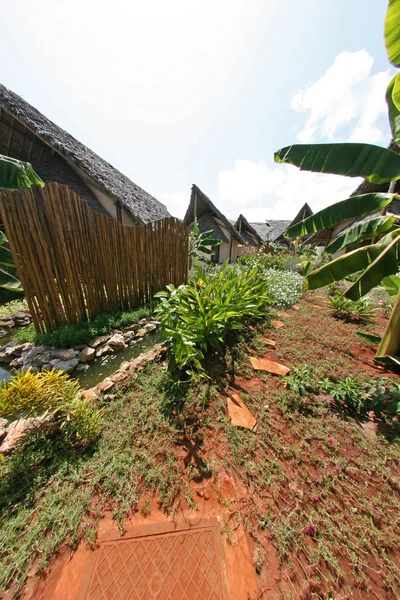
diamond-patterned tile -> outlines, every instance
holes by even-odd
[[[145,600],[149,598],[161,600],[221,600],[226,598],[224,584],[221,574],[220,560],[221,556],[217,538],[221,534],[215,526],[200,526],[195,528],[107,542],[101,544],[86,595],[85,600]]]

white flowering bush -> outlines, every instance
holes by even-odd
[[[296,303],[299,299],[301,295],[303,287],[303,277],[298,273],[291,271],[282,271],[274,269],[265,269],[263,274],[268,283],[268,290],[269,294],[273,299],[273,306],[280,308],[289,307]]]

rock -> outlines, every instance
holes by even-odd
[[[78,355],[78,358],[81,363],[86,363],[91,361],[95,358],[96,352],[97,351],[93,348],[89,347],[85,347]]]
[[[80,351],[86,348],[87,347],[86,344],[81,344],[73,346],[73,348],[74,350],[79,352]]]
[[[9,316],[5,316],[7,317],[1,317],[0,320],[0,327],[2,327],[8,329],[14,327],[15,323]]]
[[[239,393],[235,391],[230,391],[227,401],[228,414],[230,418],[232,425],[249,429],[253,430],[256,424],[256,420],[254,417],[245,405]]]
[[[128,361],[122,362],[119,368],[119,371],[126,371],[130,369],[130,362]]]
[[[96,358],[112,353],[112,349],[108,345],[107,343],[106,345],[96,349]]]
[[[108,341],[109,346],[116,352],[121,351],[126,348],[126,346],[123,335],[119,334],[120,333],[115,333]]]
[[[51,351],[48,346],[39,345],[37,346],[33,346],[29,349],[23,351],[22,356],[24,362],[31,362],[41,355],[42,355],[46,352],[51,352]]]
[[[38,368],[40,367],[34,366],[30,363],[28,361],[27,363],[23,363],[25,364],[21,367],[21,371],[23,372],[27,372],[30,369],[32,373],[38,372],[42,369]]]
[[[73,371],[77,366],[79,362],[78,358],[73,357],[75,358],[68,360],[64,361],[62,360],[50,361],[52,365],[54,370],[60,370],[64,372],[65,373],[69,373]]]
[[[139,371],[141,371],[145,369],[148,363],[148,359],[147,359],[146,355],[141,355],[138,357],[130,362],[130,370]]]
[[[5,351],[4,352],[0,352],[0,363],[10,363],[13,359],[12,355],[6,354]]]
[[[156,325],[153,323],[148,323],[143,329],[148,333],[157,329],[157,325]]]
[[[89,365],[86,363],[81,363],[76,367],[76,371],[79,372],[85,372],[89,369]]]
[[[117,383],[121,382],[125,380],[129,377],[129,374],[126,372],[117,371],[111,378],[114,383]]]
[[[137,322],[141,325],[146,324],[148,321],[148,319],[146,318],[142,318]]]
[[[136,336],[137,338],[142,337],[144,337],[145,336],[147,332],[146,333],[146,329],[142,328],[137,331]]]
[[[8,331],[6,329],[2,328],[0,328],[0,337],[2,337],[8,334]]]
[[[104,344],[110,339],[111,335],[112,334],[106,334],[108,335],[100,336],[99,336],[95,338],[89,342],[89,346],[97,349],[99,346]]]
[[[6,436],[0,447],[0,452],[5,453],[9,452],[15,448],[20,440],[35,426],[35,418],[30,417],[30,418],[16,420],[9,425]]]
[[[112,388],[113,388],[115,384],[109,379],[105,379],[104,381],[97,385],[95,389],[97,393],[98,392],[103,393],[108,391]]]
[[[272,320],[271,322],[273,326],[277,329],[284,327],[284,323],[282,321],[276,320]]]
[[[276,342],[275,341],[268,338],[264,338],[263,340],[266,345],[273,346],[273,348],[276,344]]]
[[[55,350],[53,354],[55,358],[57,358],[62,361],[68,361],[74,358],[75,358],[75,352],[72,348],[70,349],[61,349]]]
[[[7,432],[8,427],[8,423],[7,419],[0,418],[0,440],[2,440],[5,436]]]
[[[33,367],[42,367],[46,364],[48,364],[51,362],[53,354],[52,354],[51,350],[48,350],[38,355],[30,361]]]
[[[136,331],[140,328],[140,325],[136,323],[137,324],[134,324],[130,325],[125,328],[125,332]]]
[[[250,361],[254,369],[268,372],[273,374],[280,375],[287,375],[291,369],[277,362],[266,359],[261,358],[251,357]]]
[[[99,400],[99,397],[95,389],[93,388],[90,389],[81,391],[81,394],[84,399],[94,401]]]
[[[130,331],[123,333],[123,338],[126,344],[129,344],[133,339],[135,335],[134,331]]]
[[[278,312],[276,313],[278,317],[282,317],[287,318],[291,316],[289,313],[285,312],[281,311],[283,312]]]
[[[16,357],[18,358],[14,358],[9,364],[10,367],[13,368],[13,369],[22,367],[24,363],[22,357]]]

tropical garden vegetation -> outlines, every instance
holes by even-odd
[[[304,170],[322,173],[330,173],[355,177],[361,176],[373,183],[390,184],[388,193],[371,193],[353,197],[330,206],[294,225],[285,232],[286,237],[298,237],[361,217],[374,216],[356,223],[335,239],[325,250],[330,254],[367,240],[371,242],[345,254],[307,275],[307,289],[317,289],[352,275],[359,274],[344,293],[344,297],[354,301],[365,295],[376,286],[382,283],[395,298],[395,302],[390,320],[379,344],[376,355],[377,359],[390,360],[399,364],[400,346],[400,281],[399,275],[400,253],[400,215],[385,216],[386,210],[394,198],[395,183],[400,179],[400,155],[392,150],[369,144],[349,143],[333,144],[303,144],[282,148],[275,153],[275,161],[295,165]],[[393,66],[400,68],[400,3],[396,0],[390,0],[385,25],[385,40],[389,59]],[[386,95],[390,124],[394,142],[400,146],[400,73],[397,73],[389,84]]]

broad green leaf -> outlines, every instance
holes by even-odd
[[[386,92],[386,101],[388,108],[388,114],[393,138],[397,145],[400,145],[400,72],[390,82]]]
[[[384,248],[375,259],[365,270],[351,287],[346,292],[344,296],[354,301],[358,299],[366,294],[381,282],[383,278],[398,272],[398,266],[400,258],[400,228],[381,239],[379,243],[372,246]],[[392,236],[392,240],[387,246],[384,242]]]
[[[306,280],[308,289],[316,289],[330,284],[336,281],[343,279],[352,274],[365,269],[374,261],[385,248],[377,247],[377,245],[370,245],[365,247],[357,249],[344,255],[317,269],[307,276]]]
[[[4,269],[0,269],[0,287],[11,290],[16,291],[23,291],[21,283],[17,278],[3,270]]]
[[[394,195],[383,193],[371,193],[352,197],[329,206],[288,228],[283,235],[286,237],[296,237],[312,233],[325,228],[334,226],[348,220],[378,212],[379,212],[392,201]]]
[[[0,190],[15,190],[30,187],[33,185],[39,185],[44,186],[43,182],[32,168],[30,164],[8,157],[0,155]]]
[[[357,335],[362,338],[374,344],[379,344],[381,341],[381,337],[375,335],[362,332],[357,332]]]
[[[382,357],[389,356],[398,358],[400,353],[400,292],[399,292],[395,301],[394,307],[390,316],[390,318],[376,353],[376,357]]]
[[[289,146],[278,150],[274,155],[275,162],[291,164],[297,166],[302,170],[323,173],[328,173],[356,177],[363,177],[373,183],[387,183],[400,179],[400,156],[391,150],[374,145],[358,143],[340,143],[336,144],[303,144]]]
[[[11,267],[15,268],[15,264],[10,250],[4,246],[0,246],[0,265]]]
[[[385,21],[385,41],[388,57],[391,63],[396,67],[400,67],[400,0],[389,0],[389,4]]]
[[[380,216],[357,223],[341,234],[330,244],[324,249],[329,253],[335,253],[349,246],[360,242],[366,239],[371,239],[382,233],[389,231],[395,227],[396,217]]]
[[[381,284],[392,298],[396,298],[398,293],[400,292],[400,277],[397,275],[391,275],[382,279]]]

